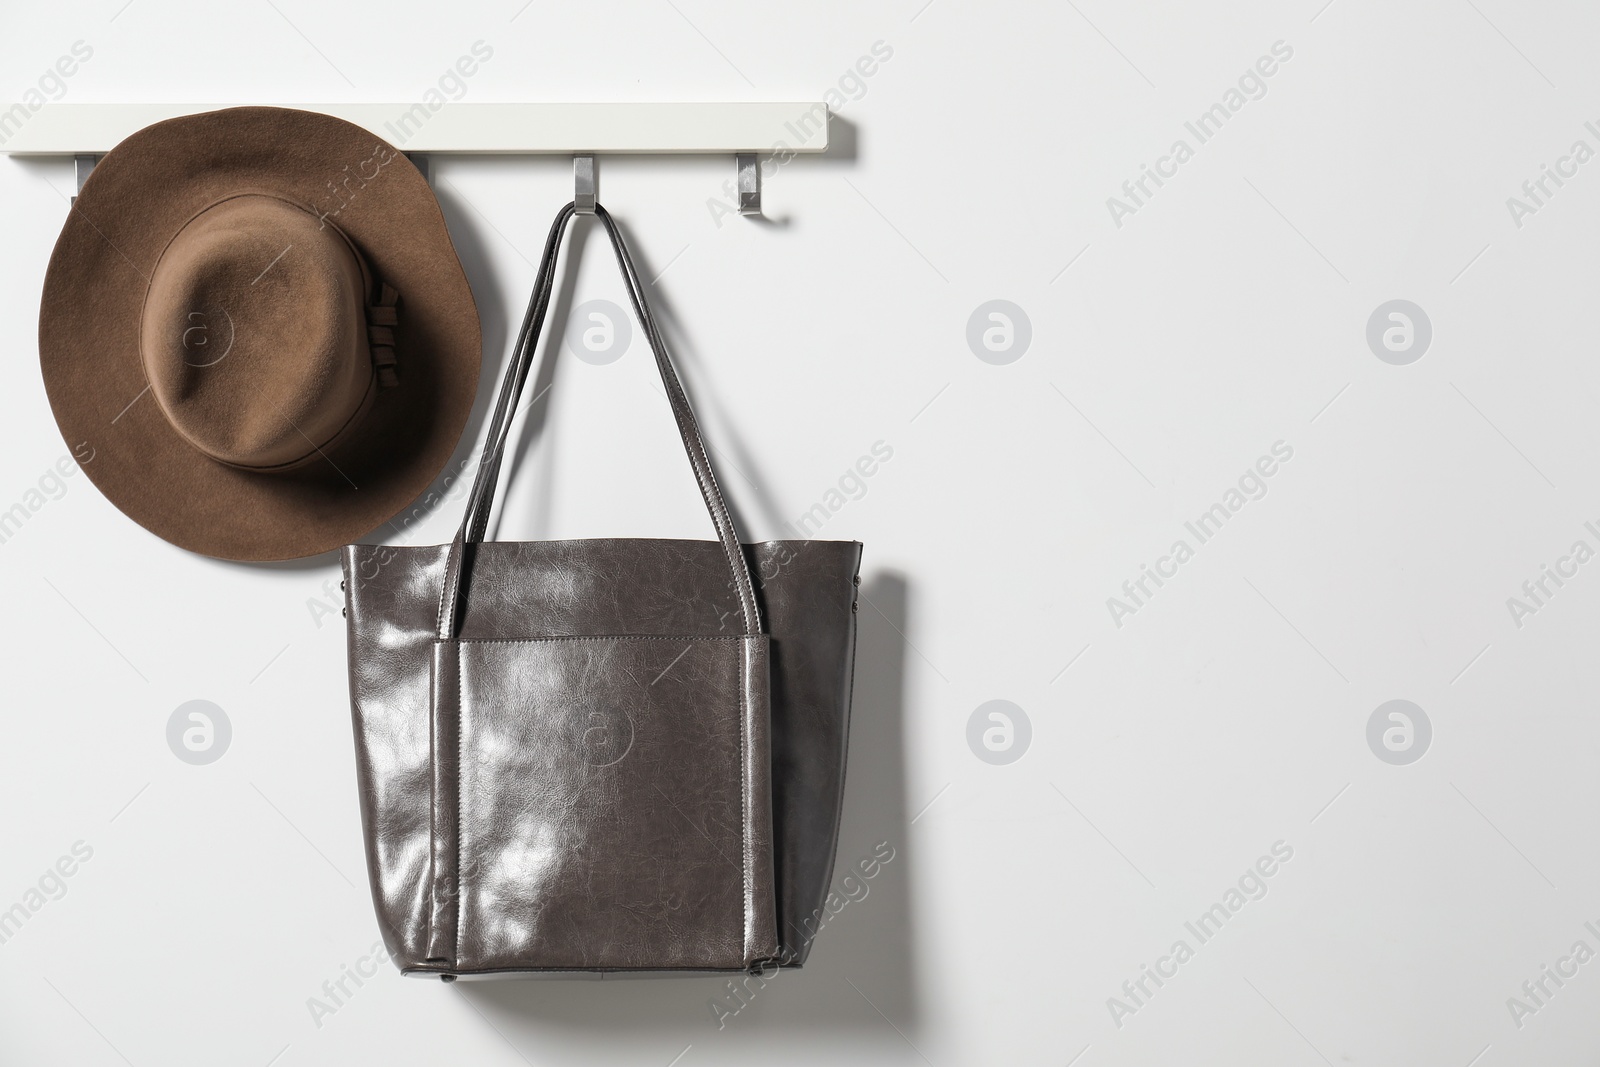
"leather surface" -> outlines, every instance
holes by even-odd
[[[717,541],[618,540],[482,544],[511,425],[549,306],[559,245],[574,209],[568,204],[552,223],[533,291],[488,428],[484,456],[453,543],[435,549],[347,546],[344,554],[358,769],[374,896],[391,951],[403,970],[451,975],[513,971],[743,969],[801,961],[832,874],[847,737],[859,544],[802,542],[741,546],[691,409],[645,299],[644,288],[614,220],[597,206],[664,388]]]
[[[578,637],[511,641],[458,641],[461,721],[461,906],[456,965],[466,971],[513,969],[535,959],[548,969],[739,968],[776,952],[770,871],[762,879],[749,866],[758,849],[770,856],[770,817],[746,840],[745,775],[768,762],[766,746],[745,743],[745,644],[765,645],[765,638]],[[765,719],[765,685],[760,685],[761,719]]]
[[[448,547],[356,546],[343,552],[357,771],[372,893],[387,947],[403,970],[462,973],[439,961],[428,940],[434,927],[433,838],[435,785],[430,690],[434,674],[436,612]],[[770,644],[772,830],[780,957],[798,964],[808,946],[804,924],[819,914],[831,875],[842,797],[855,627],[855,581],[862,548],[857,542],[781,541],[745,546]],[[681,540],[603,539],[577,541],[484,543],[475,548],[472,590],[464,606],[459,644],[534,637],[575,637],[633,629],[638,635],[734,638],[738,611],[718,542]],[[651,819],[671,813],[659,798]],[[469,892],[479,877],[469,870],[464,880]]]

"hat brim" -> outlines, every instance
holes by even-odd
[[[260,561],[309,557],[356,541],[391,519],[424,491],[450,459],[471,413],[481,366],[481,328],[476,306],[436,199],[425,178],[400,151],[358,126],[318,113],[251,106],[183,117],[155,124],[127,138],[100,161],[81,190],[56,245],[45,276],[40,313],[40,356],[45,388],[61,433],[93,484],[120,510],[159,537],[194,552],[229,560]],[[358,429],[335,450],[291,472],[253,473],[214,461],[180,438],[150,394],[139,350],[139,322],[149,277],[168,238],[200,209],[230,192],[267,191],[321,211],[353,240],[377,277],[400,292],[396,350],[399,385],[382,389]]]

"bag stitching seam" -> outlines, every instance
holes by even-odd
[[[749,713],[749,692],[747,684],[748,664],[750,653],[749,641],[746,637],[742,643],[739,667],[740,714],[739,719],[740,746],[738,772],[742,794],[741,815],[741,845],[743,853],[742,879],[743,907],[741,934],[744,946],[742,955],[745,963],[749,964],[751,952],[750,935],[751,931],[750,914],[752,900],[751,881],[751,854],[749,836],[749,814],[751,803],[748,774],[751,760],[746,737],[746,723]]]
[[[719,640],[740,641],[746,636],[761,636],[757,635],[576,635],[528,638],[452,638],[449,643],[464,644],[504,644],[549,643],[567,641],[711,641]]]
[[[453,782],[457,794],[455,798],[456,816],[453,829],[454,847],[453,851],[455,891],[452,907],[455,914],[454,947],[452,964],[455,968],[460,966],[462,888],[461,883],[461,839],[463,791],[460,784],[461,752],[464,739],[463,702],[461,698],[461,665],[458,642],[450,642],[456,646],[452,664],[455,687],[455,711],[457,719],[457,736],[455,740],[455,764]]]
[[[717,635],[681,637],[645,635],[625,635],[616,637],[598,636],[516,639],[456,639],[436,642],[458,647],[463,643],[527,644],[569,640],[724,640],[740,642],[742,646],[738,664],[739,714],[738,718],[739,746],[737,757],[737,775],[741,790],[742,912],[741,936],[743,961],[748,964],[751,955],[750,916],[753,899],[749,827],[752,798],[747,775],[750,759],[746,733],[746,725],[750,707],[747,663],[752,635]],[[461,748],[464,741],[463,704],[460,696],[462,680],[458,653],[454,672],[457,725],[455,786],[456,790],[455,855],[455,894],[452,906],[456,914],[452,970],[460,970],[461,916],[461,866],[460,862],[463,791],[460,784]]]

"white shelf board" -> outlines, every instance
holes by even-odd
[[[447,103],[431,111],[426,104],[291,104],[275,105],[329,114],[363,127],[407,152],[520,154],[653,153],[824,152],[828,142],[827,105],[820,102],[721,102],[717,103]],[[0,112],[0,151],[15,155],[102,155],[138,129],[166,119],[240,104],[51,103],[16,125]]]

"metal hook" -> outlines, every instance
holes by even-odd
[[[101,157],[93,154],[80,154],[74,156],[76,187],[79,193]],[[76,196],[71,199],[75,200]]]
[[[744,216],[758,216],[762,214],[759,159],[757,153],[736,153],[738,212]],[[597,184],[595,156],[591,154],[575,154],[573,158],[574,180],[574,212],[579,215],[594,215],[597,201]]]
[[[595,160],[593,154],[573,155],[575,191],[574,199],[575,213],[579,215],[594,215],[597,202]]]
[[[760,173],[757,155],[753,153],[736,153],[738,204],[739,213],[744,216],[759,216],[761,212]]]

